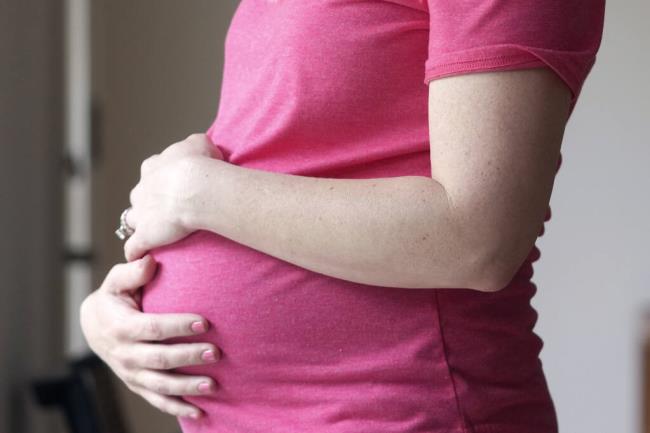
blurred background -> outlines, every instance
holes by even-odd
[[[128,192],[138,182],[140,161],[194,132],[204,132],[216,116],[221,80],[224,38],[237,0],[136,0],[0,0],[0,226],[3,232],[0,249],[0,433],[72,432],[69,421],[75,419],[77,431],[127,433],[178,433],[177,420],[156,410],[104,372],[90,357],[78,325],[78,309],[80,301],[100,284],[111,265],[123,261],[122,244],[114,235],[121,210],[128,205]],[[541,357],[558,414],[561,433],[650,433],[650,120],[650,87],[648,83],[650,30],[645,20],[650,16],[650,3],[644,0],[608,3],[602,47],[565,133],[563,159],[551,199],[552,217],[537,244],[542,253],[533,278],[539,290],[532,303],[540,315],[534,331],[545,341]],[[84,408],[81,418],[70,412],[72,406]]]

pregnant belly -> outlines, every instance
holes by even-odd
[[[212,324],[209,332],[203,335],[173,339],[169,342],[210,341],[219,347],[223,355],[220,361],[212,365],[183,367],[178,372],[210,375],[219,385],[213,396],[185,397],[206,411],[207,417],[201,421],[181,420],[185,431],[238,432],[288,432],[287,425],[306,431],[335,425],[341,428],[326,431],[348,431],[355,419],[365,421],[353,431],[422,432],[449,421],[443,415],[448,409],[453,415],[453,393],[438,335],[437,322],[430,290],[398,289],[357,284],[309,271],[209,232],[198,231],[179,242],[151,251],[159,265],[157,276],[144,287],[142,305],[145,312],[189,312],[201,314]]]

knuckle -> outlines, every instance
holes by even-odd
[[[129,382],[136,386],[143,388],[147,388],[146,384],[147,382],[147,377],[145,376],[146,372],[145,370],[130,370],[125,372],[126,377],[127,377]]]
[[[137,184],[136,187],[132,188],[129,193],[129,199],[131,204],[134,204],[137,200]]]
[[[122,265],[123,264],[120,263],[113,265],[109,270],[104,281],[103,287],[104,286],[111,286],[118,277],[122,270]]]
[[[124,350],[120,347],[111,347],[108,351],[107,356],[113,363],[117,364],[126,370],[133,368],[132,361],[132,357],[126,354]]]
[[[124,367],[124,368],[128,369],[132,369],[136,367],[137,365],[137,359],[134,357],[128,354],[121,354],[119,360]]]
[[[88,301],[91,295],[89,295],[84,298],[79,307],[79,317],[84,316],[87,311],[88,307]]]
[[[130,370],[125,369],[121,369],[120,376],[123,382],[131,389],[136,388],[139,384],[138,377],[135,373]]]
[[[116,274],[118,274],[121,268],[120,262],[116,264],[112,265],[107,274],[107,278],[110,278],[115,277]]]
[[[153,381],[151,385],[151,389],[160,394],[169,394],[170,392],[170,387],[165,381],[160,379],[157,379]]]
[[[162,156],[167,156],[173,153],[184,141],[179,141],[167,146],[160,154]]]
[[[163,411],[169,414],[174,416],[178,416],[179,412],[177,408],[170,402],[166,400],[162,400],[160,404]]]
[[[170,415],[175,416],[179,416],[179,412],[172,403],[167,402],[163,402],[165,403],[162,403],[163,411]]]
[[[168,369],[170,366],[170,362],[161,352],[157,352],[150,355],[148,361],[148,365],[155,369]]]
[[[113,323],[107,326],[107,332],[113,339],[120,340],[125,340],[130,338],[130,333],[128,328],[122,324],[118,323]]]
[[[114,294],[120,291],[125,282],[125,276],[124,270],[121,265],[116,265],[109,273],[97,292],[99,297],[99,294]],[[99,308],[97,312],[103,313],[105,309]]]
[[[158,340],[162,339],[163,335],[163,331],[157,322],[152,318],[147,318],[144,322],[143,327],[143,331],[146,337],[151,339]]]
[[[122,350],[117,347],[113,346],[108,348],[106,352],[107,356],[110,360],[115,362],[120,365],[124,366],[124,356]]]
[[[182,359],[185,364],[203,364],[203,353],[210,349],[204,348],[200,348],[184,353]]]
[[[147,271],[152,262],[149,260],[143,259],[145,260],[139,260],[135,262],[135,269],[136,273],[140,276]]]
[[[198,391],[198,385],[199,384],[194,381],[189,381],[183,386],[184,390],[184,394],[191,395],[200,393]]]
[[[144,391],[141,395],[153,406],[159,409],[160,410],[165,411],[164,406],[164,402],[162,397],[158,395],[149,393]]]
[[[79,320],[81,328],[84,334],[87,338],[88,330],[88,321],[92,316],[90,311],[91,307],[91,299],[92,294],[86,297],[82,302],[79,308]]]
[[[149,157],[142,161],[141,166],[140,164],[141,173],[145,173],[149,171],[152,167],[153,165],[153,161],[154,157],[152,156],[153,157]]]
[[[133,237],[130,237],[125,243],[123,247],[124,254],[126,259],[128,260],[133,243]]]

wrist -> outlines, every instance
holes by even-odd
[[[180,193],[182,197],[179,201],[181,205],[176,216],[179,224],[189,232],[199,230],[211,230],[215,223],[214,219],[219,216],[216,207],[221,201],[221,187],[228,172],[225,168],[227,163],[219,159],[202,156],[191,156],[183,159],[181,171]]]

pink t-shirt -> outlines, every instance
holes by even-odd
[[[359,284],[316,273],[258,251],[214,233],[198,231],[178,243],[153,250],[160,267],[156,278],[144,288],[143,309],[150,312],[195,312],[206,316],[213,326],[207,334],[172,341],[212,341],[223,351],[223,360],[212,365],[180,368],[181,372],[206,374],[214,377],[220,387],[214,395],[185,397],[207,413],[202,420],[178,419],[185,433],[555,433],[557,418],[539,357],[544,342],[532,331],[538,315],[529,302],[536,291],[532,263],[541,256],[535,246],[513,280],[502,291],[486,293],[464,288],[400,289]],[[218,114],[207,132],[231,164],[268,171],[329,178],[368,178],[413,175],[430,176],[427,81],[440,77],[477,71],[551,67],[573,91],[572,108],[595,59],[602,35],[604,0],[466,0],[462,1],[414,0],[242,0],[232,20],[225,43],[225,65]]]

